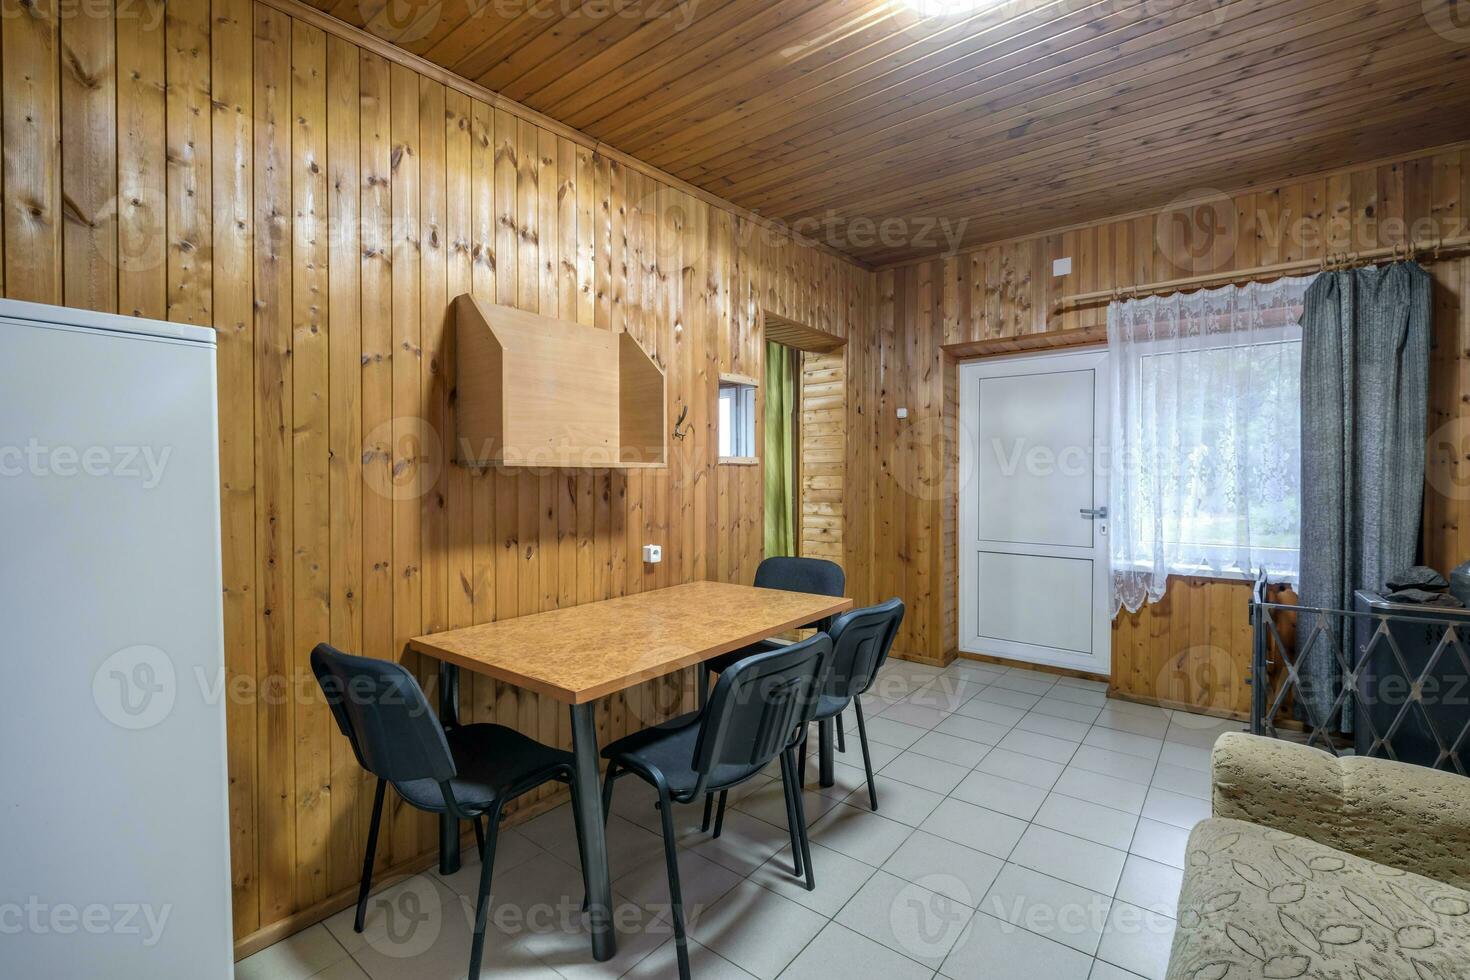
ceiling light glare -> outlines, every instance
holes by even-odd
[[[900,0],[901,5],[922,17],[951,18],[969,15],[988,8],[997,7],[1008,0]]]

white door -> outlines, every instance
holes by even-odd
[[[961,407],[960,472],[958,487],[960,549],[960,648],[964,651],[1108,675],[1111,661],[1106,508],[1108,490],[1104,466],[1108,392],[1107,351],[983,360],[960,365]]]

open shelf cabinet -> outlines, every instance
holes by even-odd
[[[667,464],[665,375],[629,333],[606,330],[479,301],[465,293],[453,301],[456,354],[456,409],[455,462],[471,467],[502,466],[586,468],[658,468]]]

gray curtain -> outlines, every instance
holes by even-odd
[[[1382,589],[1386,577],[1416,562],[1422,511],[1431,331],[1431,280],[1421,266],[1408,262],[1321,274],[1307,291],[1302,322],[1302,504],[1300,598],[1303,605],[1351,610],[1355,589]],[[1302,699],[1312,711],[1302,719],[1321,724],[1341,685],[1341,671],[1329,647],[1320,641],[1303,664]],[[1316,620],[1303,616],[1298,641],[1304,645]],[[1341,730],[1352,731],[1351,701],[1340,719]],[[1345,656],[1351,652],[1351,636],[1338,636]]]

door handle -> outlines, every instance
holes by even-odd
[[[1107,518],[1108,514],[1108,510],[1106,506],[1096,508],[1084,508],[1080,510],[1080,515],[1083,519],[1094,520],[1103,520]]]

